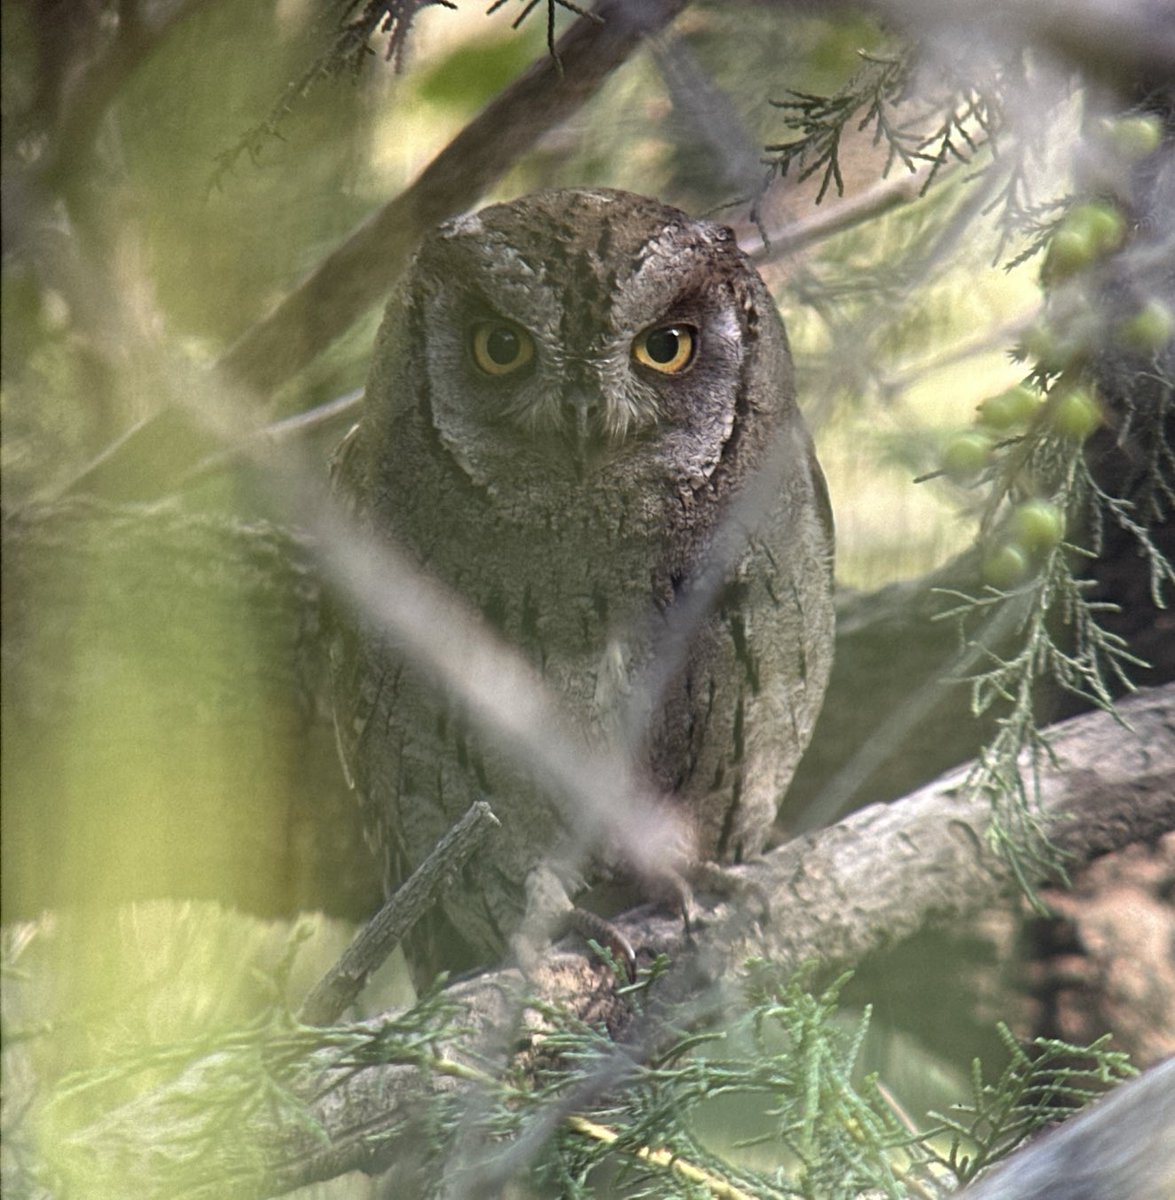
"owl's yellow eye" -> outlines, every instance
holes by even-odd
[[[697,347],[697,332],[694,327],[682,324],[670,324],[645,330],[633,341],[632,352],[637,362],[646,367],[663,374],[679,374],[692,365]]]
[[[490,375],[503,376],[520,370],[532,360],[534,352],[534,344],[529,334],[519,327],[503,320],[482,321],[473,326],[470,345],[473,359],[478,368]]]

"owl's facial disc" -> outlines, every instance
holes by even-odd
[[[688,321],[659,320],[628,340],[614,332],[602,340],[597,336],[577,342],[555,324],[528,329],[517,320],[494,313],[480,300],[465,318],[460,336],[470,384],[480,390],[481,400],[474,408],[490,428],[515,430],[529,440],[567,454],[578,471],[633,438],[657,427],[663,416],[663,390],[691,369],[699,352],[702,331]]]
[[[480,400],[466,411],[483,427],[481,446],[495,445],[515,455],[526,443],[552,466],[560,462],[580,480],[621,451],[646,445],[649,436],[680,424],[693,405],[683,392],[696,369],[704,374],[710,370],[708,359],[717,347],[720,358],[724,322],[690,301],[675,305],[641,328],[638,315],[630,313],[602,333],[598,326],[570,321],[560,306],[554,305],[528,328],[521,321],[526,306],[514,299],[510,317],[494,311],[479,291],[470,295],[456,327],[437,313],[437,330],[448,327],[463,358],[470,389],[462,393]],[[640,332],[627,332],[635,323]]]
[[[718,462],[729,437],[746,355],[755,342],[744,330],[746,303],[738,284],[746,270],[729,233],[655,204],[621,204],[611,194],[574,192],[493,208],[449,224],[422,248],[416,263],[415,285],[429,351],[431,421],[466,473],[479,480],[499,480],[504,468],[532,479],[594,478],[610,471],[703,478]]]

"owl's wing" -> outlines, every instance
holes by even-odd
[[[348,620],[332,606],[328,606],[326,618],[329,626],[328,648],[333,697],[333,721],[338,752],[348,786],[354,790],[357,786],[357,749],[374,704],[374,695],[363,686],[362,653],[360,638],[353,621]],[[344,437],[331,456],[329,467],[332,492],[353,519],[357,514],[355,491],[358,473],[358,454],[361,426],[356,422]]]
[[[366,839],[381,861],[385,891],[390,894],[405,875],[406,860],[392,811],[380,804],[372,792],[371,767],[363,745],[373,713],[379,704],[387,667],[375,650],[377,641],[361,613],[347,612],[338,605],[328,604],[324,612],[333,698],[333,721],[338,752],[348,786],[356,792],[362,814]],[[361,423],[350,428],[330,459],[330,479],[334,496],[359,529],[363,527],[362,506],[363,468]]]

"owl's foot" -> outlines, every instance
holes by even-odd
[[[637,957],[629,939],[612,923],[587,909],[573,906],[568,917],[569,927],[587,939],[593,940],[611,953],[615,962],[624,968],[629,984],[636,981]]]
[[[631,983],[636,977],[636,954],[629,940],[607,919],[572,903],[563,882],[550,867],[542,866],[531,871],[526,882],[527,904],[525,915],[511,942],[515,957],[524,972],[530,975],[554,940],[568,932],[576,932],[595,941],[611,952],[616,962],[622,965]]]
[[[562,880],[548,867],[544,865],[532,869],[526,879],[526,908],[521,922],[510,940],[512,952],[522,971],[528,976],[533,975],[552,942],[566,926],[574,909]]]

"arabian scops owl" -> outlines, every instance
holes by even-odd
[[[545,191],[448,222],[426,237],[391,298],[377,342],[361,420],[335,454],[335,484],[367,527],[387,534],[426,570],[463,596],[501,637],[521,649],[588,732],[609,720],[606,697],[646,670],[658,630],[702,570],[721,523],[770,455],[777,463],[766,509],[689,641],[684,660],[661,692],[639,756],[650,788],[685,814],[699,859],[729,864],[759,852],[812,728],[826,687],[833,643],[831,518],[823,478],[795,401],[792,365],[784,328],[768,291],[726,228],[637,195],[605,189]],[[500,958],[525,909],[525,880],[566,833],[560,807],[398,656],[391,643],[356,619],[332,646],[337,729],[344,762],[361,798],[369,832],[383,853],[388,887],[407,877],[476,798],[487,798],[502,824],[408,946],[419,980],[437,968],[486,963]],[[581,876],[595,884],[616,866],[597,856]]]

